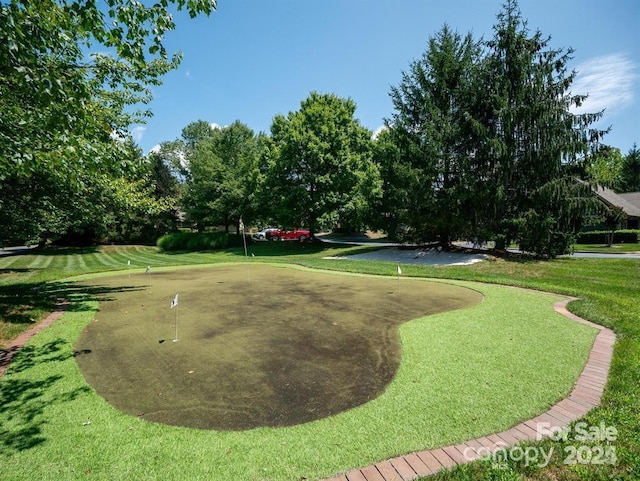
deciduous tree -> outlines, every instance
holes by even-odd
[[[624,159],[619,149],[606,145],[601,145],[592,155],[586,167],[586,173],[588,180],[595,184],[611,189],[617,192],[621,192],[623,188],[623,165]]]
[[[258,139],[250,128],[238,121],[227,127],[210,129],[210,135],[202,136],[193,145],[188,158],[189,177],[187,182],[183,203],[189,219],[195,222],[199,228],[214,225],[223,225],[228,232],[230,225],[238,226],[241,217],[247,222],[251,222],[255,215],[255,200],[258,176]]]
[[[163,44],[164,35],[175,27],[169,8],[186,9],[192,16],[211,13],[215,7],[215,0],[163,0],[154,4],[125,0],[109,0],[103,3],[93,0],[12,0],[0,3],[0,153],[0,182],[4,183],[0,207],[4,210],[12,201],[25,206],[24,214],[54,209],[61,211],[72,206],[84,193],[84,180],[92,175],[111,177],[114,167],[121,166],[125,176],[127,151],[122,140],[130,123],[143,121],[148,111],[132,108],[150,100],[150,87],[159,84],[163,75],[179,64],[180,54],[169,55]],[[45,225],[43,215],[39,219],[27,217],[13,220],[14,233],[19,234],[18,226],[37,225],[44,230],[58,230],[52,225]],[[58,200],[58,196],[39,195],[44,188],[42,184],[58,185],[60,191],[68,194]],[[12,200],[6,201],[4,186],[10,184],[39,187],[29,191],[19,188],[11,190]],[[29,230],[22,229],[26,238]]]
[[[341,98],[335,95],[312,92],[309,97],[301,102],[300,109],[285,116],[279,115],[274,118],[271,128],[272,145],[266,152],[269,158],[264,194],[274,208],[273,217],[280,224],[291,227],[307,226],[313,234],[323,227],[335,227],[339,222],[355,228],[362,223],[371,198],[380,195],[379,171],[371,159],[371,132],[362,126],[354,116],[356,107],[352,100]]]

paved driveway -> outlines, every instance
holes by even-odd
[[[486,259],[491,254],[475,253],[441,252],[434,249],[418,248],[412,249],[408,246],[389,242],[376,242],[363,237],[332,238],[328,236],[319,237],[323,242],[376,247],[380,247],[380,250],[348,256],[351,260],[369,260],[395,262],[399,264],[412,264],[441,265],[445,266],[454,265],[469,265]],[[560,257],[587,258],[622,259],[640,259],[640,253],[597,253],[578,252]],[[519,251],[513,249],[514,253]]]

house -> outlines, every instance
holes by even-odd
[[[596,194],[603,203],[609,207],[618,207],[622,209],[626,215],[626,218],[621,227],[624,229],[640,229],[640,192],[634,192],[630,193],[618,194],[611,190],[610,189],[598,186],[594,190]]]

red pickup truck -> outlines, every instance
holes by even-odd
[[[280,230],[272,231],[269,236],[269,239],[274,241],[281,240],[295,240],[303,242],[310,238],[310,230],[303,230],[295,229],[293,230]]]
[[[302,229],[286,230],[275,228],[266,228],[253,234],[253,238],[257,240],[297,240],[303,242],[310,238],[310,231]]]

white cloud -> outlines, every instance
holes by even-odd
[[[159,153],[161,149],[161,148],[160,144],[156,144],[150,149],[149,153]]]
[[[572,89],[573,94],[588,94],[588,98],[580,108],[574,109],[575,113],[596,112],[606,109],[607,113],[624,108],[632,103],[634,98],[634,87],[637,77],[635,72],[636,66],[625,54],[613,54],[605,56],[597,57],[581,64],[576,67],[577,74]]]
[[[133,139],[136,143],[140,143],[146,130],[146,126],[136,126],[131,129],[131,134]]]
[[[384,125],[382,125],[375,130],[372,135],[372,139],[377,139],[381,132],[382,132],[388,128]]]

